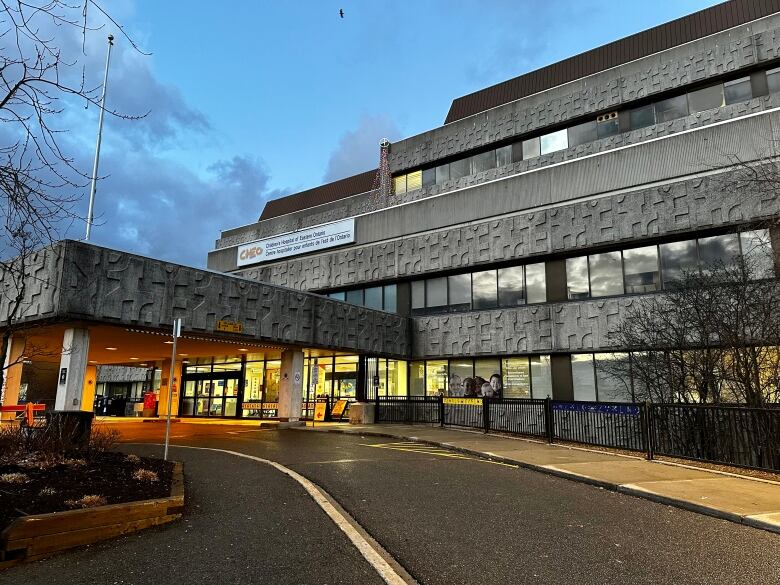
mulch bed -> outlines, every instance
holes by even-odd
[[[34,461],[0,465],[0,531],[20,516],[62,511],[83,508],[79,505],[67,504],[68,500],[79,500],[85,496],[95,495],[104,497],[107,505],[169,496],[174,464],[160,459],[142,458],[138,461],[128,460],[126,454],[113,452],[103,452],[92,455],[90,459],[80,459],[77,453],[62,462],[47,466],[39,465]],[[132,476],[139,469],[151,470],[158,475],[159,481],[140,481]],[[28,479],[22,483],[2,481],[3,474],[23,473]]]

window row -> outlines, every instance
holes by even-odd
[[[544,263],[503,268],[414,281],[411,284],[412,312],[418,314],[426,312],[430,309],[440,312],[445,308],[450,311],[479,310],[516,306],[531,303],[546,302],[546,280]]]
[[[395,284],[380,286],[328,293],[328,297],[337,300],[344,301],[351,304],[362,306],[373,309],[382,310],[389,312],[397,312],[397,288]]]
[[[466,358],[419,361],[410,362],[409,395],[414,396],[489,397],[524,398],[546,398],[552,395],[552,381],[549,355],[502,358]]]
[[[669,121],[699,112],[749,100],[754,97],[750,76],[715,84],[638,107],[619,112],[615,111],[599,116],[595,119],[553,132],[520,141],[485,152],[462,158],[440,166],[415,171],[393,177],[394,193],[401,194],[450,180],[455,180],[491,169],[595,141],[599,139]],[[770,93],[780,92],[780,68],[766,71],[767,85]]]
[[[609,252],[566,259],[567,286],[568,298],[572,300],[627,294],[648,293],[673,286],[684,278],[685,274],[697,271],[703,272],[732,267],[742,262],[752,278],[769,278],[774,276],[772,251],[767,230],[753,230],[742,232]]]

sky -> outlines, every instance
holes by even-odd
[[[115,0],[102,3],[144,53],[135,50],[114,24],[88,33],[81,58],[88,80],[101,83],[108,31],[116,35],[109,76],[107,108],[138,120],[106,115],[101,156],[92,243],[194,266],[203,266],[221,230],[256,222],[266,201],[377,167],[379,140],[409,137],[442,125],[452,99],[714,4],[699,0],[657,0],[653,2],[533,0],[300,0],[296,2]],[[76,163],[90,172],[97,128],[97,108],[71,103],[62,118]],[[64,30],[56,33],[66,35],[62,45],[81,50],[80,39]],[[63,235],[83,239],[84,225],[74,221]],[[79,207],[86,210],[87,187]]]

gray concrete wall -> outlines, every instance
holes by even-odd
[[[0,270],[0,315],[4,321],[9,315],[10,307],[14,305],[19,290],[23,290],[23,297],[14,321],[18,323],[23,323],[55,317],[58,313],[58,293],[63,264],[63,248],[58,244],[30,254],[23,260],[24,264],[17,260],[8,271]],[[23,279],[24,286],[18,286]],[[28,278],[21,278],[26,274]]]

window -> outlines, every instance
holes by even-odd
[[[767,71],[766,74],[768,89],[769,92],[772,93],[780,92],[780,68],[776,68]]]
[[[434,185],[436,182],[436,168],[430,168],[422,170],[422,183],[423,187],[428,187]]]
[[[496,377],[491,388],[494,394],[500,395],[502,385],[501,378],[501,363],[499,359],[487,358],[475,359],[474,367],[475,377],[481,378],[485,381],[483,385],[486,383],[490,384],[491,379]],[[478,383],[477,392],[484,394],[484,390]]]
[[[522,159],[528,159],[540,156],[540,139],[537,137],[522,142]]]
[[[686,95],[681,95],[657,102],[655,105],[655,109],[656,119],[658,123],[662,123],[688,115],[688,108]]]
[[[771,278],[775,275],[773,266],[774,262],[773,253],[768,230],[759,230],[745,231],[740,234],[741,248],[745,268],[747,276],[754,279]]]
[[[737,234],[726,234],[724,235],[698,239],[699,257],[702,271],[706,274],[715,271],[733,268],[739,261],[740,252]]]
[[[688,105],[690,113],[694,113],[716,108],[721,108],[724,104],[724,89],[722,84],[718,84],[707,87],[688,93]]]
[[[393,178],[393,191],[397,194],[401,194],[406,193],[406,175],[400,175],[402,176],[397,176]]]
[[[471,274],[460,274],[448,277],[449,297],[449,304],[453,310],[468,310],[471,306]]]
[[[542,155],[553,152],[565,149],[568,147],[568,138],[567,131],[564,129],[540,137],[540,151]]]
[[[471,166],[471,170],[470,174],[474,174],[492,169],[496,167],[496,156],[495,149],[487,152],[475,155],[470,158]]]
[[[597,254],[589,256],[589,262],[590,284],[591,296],[598,297],[624,294],[621,255],[619,251],[612,252]]]
[[[351,304],[358,305],[363,305],[363,289],[358,289],[356,290],[351,290],[346,292],[346,302]]]
[[[546,302],[546,284],[545,263],[538,263],[524,266],[525,273],[526,289],[526,303],[541,303]]]
[[[658,266],[658,251],[657,246],[647,246],[623,251],[623,264],[625,279],[625,288],[627,293],[631,294],[652,292],[660,289],[660,276]]]
[[[502,167],[512,163],[512,145],[508,145],[497,149],[496,152],[497,167]]]
[[[598,401],[609,402],[632,402],[632,397],[630,376],[629,355],[625,353],[595,353],[594,358]]]
[[[497,307],[497,274],[495,270],[472,273],[472,296],[474,309],[489,309]]]
[[[454,161],[449,165],[450,169],[450,179],[455,180],[468,176],[470,173],[470,160],[467,158]]]
[[[727,82],[724,85],[725,103],[730,104],[747,101],[753,98],[750,77],[745,77]]]
[[[512,158],[512,162],[520,162],[523,158],[523,142],[519,141],[511,145]]]
[[[503,396],[509,398],[531,398],[531,376],[529,359],[525,357],[519,358],[507,358],[502,360],[503,388]]]
[[[532,356],[530,359],[532,398],[537,399],[543,399],[552,396],[552,380],[550,360],[550,355],[544,355],[540,356]]]
[[[591,121],[568,128],[568,142],[569,146],[576,146],[595,141],[597,138],[597,124],[595,120]]]
[[[648,104],[648,105],[636,108],[629,111],[629,117],[630,129],[633,130],[642,128],[656,124],[655,113],[655,108],[654,104]]]
[[[685,273],[693,271],[697,269],[697,259],[696,244],[695,240],[686,240],[688,241],[677,242],[660,245],[660,253],[662,274],[664,287],[679,282],[683,277]]]
[[[410,363],[410,383],[409,394],[412,396],[425,396],[425,362],[419,361],[414,361]]]
[[[393,396],[407,396],[407,361],[388,360],[387,365],[387,382],[388,386],[387,391],[388,395]]]
[[[425,305],[427,307],[439,307],[447,304],[447,279],[444,277],[440,277],[426,280]]]
[[[421,280],[411,282],[411,299],[412,309],[423,309],[425,306],[425,281]]]
[[[450,176],[449,168],[449,164],[437,166],[435,170],[436,174],[436,184],[443,183],[443,182],[449,180]]]
[[[392,312],[397,312],[397,285],[393,284],[384,286],[384,300],[383,307],[385,311]]]
[[[570,258],[566,260],[567,288],[569,300],[589,298],[588,269],[587,256],[582,257]]]
[[[418,170],[407,175],[407,183],[406,188],[407,192],[410,192],[422,188],[422,171]]]
[[[498,270],[498,302],[499,306],[515,306],[525,304],[524,283],[524,271],[522,266],[516,266]]]
[[[473,378],[474,374],[473,361],[470,359],[451,359],[449,365],[449,369],[448,392],[449,396],[464,396],[464,387],[463,382],[468,378]]]
[[[329,293],[329,297],[333,299],[341,301],[345,301],[346,299],[346,295],[344,291],[341,291],[337,292]]]
[[[377,287],[373,287],[365,289],[364,302],[365,306],[369,308],[381,310],[383,309],[383,290],[381,286]]]
[[[447,391],[447,385],[448,369],[446,360],[434,360],[426,362],[426,394],[429,396],[446,395]]]
[[[574,401],[597,401],[593,356],[592,354],[571,354],[571,365]]]
[[[619,120],[618,116],[614,115],[613,117],[597,122],[597,135],[599,139],[615,135],[620,133]]]

